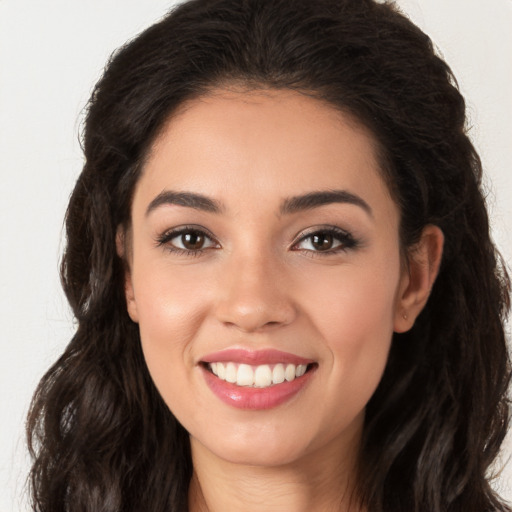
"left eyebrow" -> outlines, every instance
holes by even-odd
[[[284,200],[280,208],[281,215],[291,214],[307,210],[334,203],[342,203],[355,205],[361,208],[371,217],[373,217],[373,213],[371,208],[368,203],[359,196],[345,190],[328,190],[326,191],[318,191],[312,192],[302,195],[291,197]]]
[[[212,213],[220,213],[223,209],[222,205],[218,202],[204,195],[190,192],[181,192],[168,190],[164,190],[153,199],[146,210],[146,217],[154,210],[163,205],[176,205]]]

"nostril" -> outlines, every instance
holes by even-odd
[[[292,300],[288,295],[287,288],[267,273],[259,272],[255,275],[241,268],[235,273],[231,272],[229,277],[219,283],[218,294],[214,313],[219,321],[228,326],[235,326],[244,332],[253,332],[271,329],[291,323],[296,315],[296,309]]]
[[[220,312],[217,317],[226,327],[235,328],[247,333],[254,332],[263,332],[277,328],[281,326],[288,325],[293,319],[294,314],[281,315],[281,320],[279,317],[279,312],[275,312],[270,308],[266,310],[261,309],[252,311],[244,310],[246,311],[234,310]],[[268,320],[269,317],[279,318],[278,320]]]

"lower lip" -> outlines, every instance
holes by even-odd
[[[241,409],[262,410],[274,408],[286,402],[291,399],[296,395],[306,386],[315,370],[315,366],[306,372],[303,376],[295,378],[293,381],[274,385],[266,388],[257,388],[240,386],[221,380],[205,368],[202,369],[206,382],[214,394],[225,403],[231,406]]]

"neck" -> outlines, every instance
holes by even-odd
[[[268,467],[235,464],[217,457],[192,438],[191,442],[194,470],[189,493],[189,512],[226,512],[240,510],[247,512],[265,512],[277,510],[292,510],[296,512],[312,511],[319,512],[364,512],[358,504],[355,483],[357,452],[353,450],[340,456],[340,452],[329,447],[321,453],[308,455],[301,460],[288,464]]]

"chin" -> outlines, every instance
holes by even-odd
[[[331,431],[322,428],[321,424],[314,422],[309,425],[294,421],[287,424],[281,417],[279,421],[272,421],[269,417],[268,421],[241,422],[228,428],[224,425],[212,425],[208,432],[201,430],[197,431],[197,436],[191,435],[192,449],[199,448],[205,449],[216,457],[233,464],[250,466],[273,467],[288,465],[298,462],[317,453],[328,453],[335,448],[337,436]]]
[[[262,441],[256,440],[246,443],[237,442],[217,443],[213,446],[206,446],[215,456],[232,464],[244,466],[275,467],[288,465],[300,460],[305,454],[307,448],[301,445],[281,442],[262,435]]]

